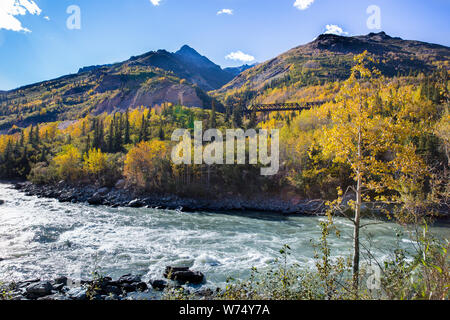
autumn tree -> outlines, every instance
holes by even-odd
[[[58,176],[65,181],[74,182],[78,181],[82,175],[82,158],[81,153],[75,146],[71,145],[66,145],[60,153],[57,154],[53,160],[57,170]]]
[[[142,142],[131,149],[127,155],[125,162],[124,175],[131,184],[146,189],[160,188],[164,182],[163,176],[166,174],[167,170],[164,169],[164,162],[167,152],[167,148],[163,141],[156,140],[149,142]]]
[[[325,105],[320,111],[323,118],[327,118],[330,122],[319,135],[317,140],[325,156],[333,159],[334,162],[346,165],[351,168],[351,176],[355,183],[351,188],[355,196],[348,204],[354,213],[350,218],[354,224],[353,243],[353,285],[356,295],[359,287],[360,242],[361,218],[363,204],[374,199],[383,201],[398,200],[395,196],[388,197],[387,194],[393,194],[411,183],[416,177],[425,177],[425,166],[416,153],[415,146],[408,140],[414,135],[406,113],[404,117],[401,109],[402,101],[398,101],[390,107],[386,106],[380,108],[379,96],[384,80],[377,69],[368,66],[375,61],[365,52],[355,57],[355,65],[352,69],[350,78],[345,82],[336,98],[336,103],[331,105]],[[334,209],[341,208],[344,199],[340,198],[328,204]],[[338,193],[342,197],[342,190]]]
[[[98,149],[90,149],[88,153],[84,155],[83,168],[89,176],[93,177],[98,181],[102,180],[102,176],[107,169],[108,164],[107,161],[107,155]]]

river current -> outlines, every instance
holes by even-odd
[[[161,278],[165,267],[169,265],[188,266],[205,274],[208,286],[223,286],[228,278],[245,279],[249,276],[251,267],[263,269],[271,266],[279,255],[279,251],[285,243],[291,247],[291,260],[306,267],[314,264],[314,250],[311,241],[318,241],[321,233],[319,223],[322,217],[308,216],[287,216],[257,212],[233,213],[187,213],[169,210],[97,207],[80,204],[60,203],[56,200],[26,196],[5,184],[0,184],[0,198],[6,202],[0,206],[0,281],[8,282],[38,278],[51,280],[60,275],[87,278],[95,271],[114,278],[129,273],[142,275],[144,279]],[[398,245],[411,250],[414,243],[410,241],[405,230],[395,224],[387,222],[366,227],[363,232],[363,245],[371,248],[378,260],[386,259]],[[335,222],[342,233],[340,238],[330,237],[332,255],[337,256],[350,256],[352,243],[351,239],[352,227],[351,222],[338,217]],[[450,229],[445,226],[433,226],[433,231],[439,235],[449,238]]]

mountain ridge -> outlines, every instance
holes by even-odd
[[[188,46],[183,46],[177,53],[171,53],[165,50],[151,51],[138,56],[134,56],[125,61],[111,64],[83,67],[75,74],[71,74],[14,89],[0,94],[0,130],[8,129],[15,125],[23,127],[42,121],[69,120],[89,114],[96,114],[124,110],[141,106],[152,106],[166,103],[181,104],[192,107],[206,108],[211,106],[212,99],[206,92],[220,87],[234,77]],[[218,112],[223,110],[222,106],[218,101],[216,105]]]
[[[290,86],[294,86],[299,90],[303,87],[339,80],[344,80],[349,76],[354,56],[366,50],[380,61],[376,65],[384,75],[390,77],[407,74],[412,71],[416,73],[421,72],[427,73],[437,69],[438,64],[449,67],[450,53],[450,48],[445,46],[412,40],[404,40],[398,37],[392,37],[383,32],[371,33],[367,35],[346,37],[332,34],[321,34],[312,42],[295,47],[276,57],[244,71],[223,87],[213,92],[213,95],[228,104],[232,104],[237,99],[243,99],[247,101],[256,99],[265,91],[271,88]],[[289,96],[285,96],[282,100],[289,100]],[[269,102],[270,99],[263,102]]]
[[[34,123],[63,120],[71,120],[91,114],[109,113],[138,107],[161,105],[165,103],[182,104],[189,107],[209,108],[215,99],[217,111],[224,111],[223,105],[233,105],[237,99],[243,103],[257,100],[261,102],[280,102],[298,99],[298,92],[309,86],[346,79],[350,72],[354,55],[367,50],[381,61],[377,66],[386,75],[391,77],[397,74],[428,72],[435,70],[439,65],[449,68],[450,50],[447,46],[411,40],[404,40],[398,37],[392,37],[383,32],[360,36],[346,37],[334,35],[320,35],[312,42],[295,47],[276,57],[260,64],[233,68],[222,68],[186,44],[174,53],[164,50],[151,51],[122,62],[80,68],[79,73],[67,75],[0,93],[0,130],[7,130],[15,125],[23,127]],[[275,88],[289,88],[288,92],[277,96],[271,95],[269,91]]]

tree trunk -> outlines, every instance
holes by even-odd
[[[361,126],[359,126],[358,131],[358,166],[356,174],[357,174],[357,179],[356,202],[355,208],[354,231],[354,244],[353,267],[353,288],[356,295],[358,295],[359,281],[359,273],[360,251],[360,245],[359,241],[361,212],[362,196],[362,174],[361,169],[362,165],[361,160],[362,156],[361,153],[362,135],[361,130]]]
[[[361,196],[361,178],[359,174],[357,183],[356,204],[355,210],[354,231],[354,244],[353,267],[353,286],[356,293],[357,293],[359,285],[359,273],[360,251],[359,239],[360,227],[361,203],[362,203]]]

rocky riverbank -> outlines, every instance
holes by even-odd
[[[53,280],[45,280],[37,279],[8,284],[0,287],[0,299],[13,300],[153,300],[162,299],[165,293],[169,294],[173,289],[181,290],[186,294],[198,299],[205,299],[212,298],[215,293],[210,289],[200,288],[196,289],[185,287],[182,285],[191,284],[199,286],[206,280],[202,273],[196,271],[192,271],[187,268],[170,266],[166,268],[164,275],[165,279],[152,280],[148,282],[142,281],[141,276],[129,274],[123,276],[118,279],[114,280],[110,277],[106,277],[96,276],[94,280],[73,280],[63,276],[57,278]]]
[[[114,207],[131,207],[138,208],[142,207],[186,211],[186,212],[199,211],[261,211],[274,212],[286,214],[296,214],[319,215],[323,214],[325,209],[323,201],[316,200],[312,201],[304,200],[306,201],[288,201],[280,199],[267,198],[250,200],[237,197],[230,197],[219,199],[201,199],[183,198],[171,195],[145,195],[139,194],[129,189],[124,189],[119,187],[109,188],[99,188],[92,186],[71,186],[62,182],[55,185],[37,185],[27,182],[23,183],[16,183],[14,187],[30,196],[34,196],[58,199],[60,202],[87,203],[91,205],[102,205]]]

